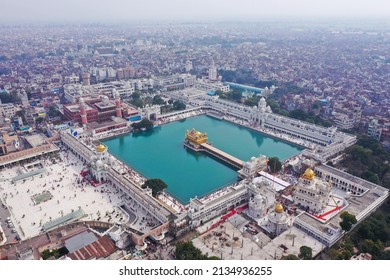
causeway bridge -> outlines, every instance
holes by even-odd
[[[243,166],[243,161],[219,149],[207,143],[203,143],[202,145],[201,143],[202,150],[220,159],[237,168],[241,169]]]
[[[195,151],[202,151],[208,153],[217,158],[231,165],[236,168],[241,169],[244,163],[243,161],[227,153],[211,145],[207,141],[207,134],[198,132],[194,129],[186,132],[186,138],[184,142],[184,146]]]

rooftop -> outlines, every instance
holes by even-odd
[[[83,247],[69,254],[67,256],[73,260],[85,260],[98,259],[105,258],[114,253],[117,249],[115,246],[114,242],[111,240],[109,236],[105,235],[94,242]]]
[[[70,254],[98,240],[94,233],[86,231],[76,235],[64,241],[65,245]]]
[[[43,134],[33,134],[35,135],[24,136],[25,140],[33,147],[41,146],[42,145],[47,143],[46,138]]]
[[[115,109],[115,104],[113,102],[109,101],[110,102],[98,102],[94,104],[98,109],[106,109],[110,108]]]

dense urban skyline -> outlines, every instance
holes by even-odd
[[[0,22],[5,23],[30,22],[77,21],[77,22],[100,21],[109,22],[143,20],[169,20],[173,21],[182,20],[254,20],[254,19],[295,17],[316,18],[333,17],[350,18],[361,17],[390,18],[390,9],[384,8],[389,5],[386,0],[360,1],[347,0],[343,1],[331,0],[310,1],[306,0],[298,0],[294,1],[282,0],[273,1],[233,0],[224,1],[220,0],[213,1],[201,0],[196,1],[192,0],[181,1],[177,0],[161,1],[154,0],[140,1],[133,1],[117,0],[109,3],[101,1],[84,0],[56,1],[41,0],[33,1],[20,0],[16,1],[3,0],[1,4],[3,12]]]
[[[3,1],[0,28],[0,260],[67,259],[77,260],[100,259],[186,260],[191,259],[255,260],[286,259],[390,259],[390,49],[390,14],[384,1],[312,1],[261,0],[225,1],[218,0],[132,1],[115,0],[104,4],[88,0],[17,2]]]

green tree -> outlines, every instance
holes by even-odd
[[[384,248],[383,244],[379,241],[375,242],[375,241],[368,239],[366,239],[362,241],[360,245],[360,251],[363,253],[369,253],[374,256],[379,256],[383,250]]]
[[[38,125],[42,123],[45,119],[42,117],[37,117],[35,120],[36,124],[38,124]]]
[[[51,105],[50,107],[49,105],[48,114],[51,117],[56,117],[60,116],[60,112],[59,111],[56,107],[57,106]]]
[[[135,130],[149,130],[153,128],[153,122],[147,119],[148,118],[143,118],[140,122],[136,123],[133,123],[132,126]]]
[[[312,248],[311,248],[307,246],[301,246],[300,249],[299,258],[306,260],[311,260],[312,258]]]
[[[290,117],[292,118],[301,120],[306,121],[308,117],[308,115],[304,110],[300,109],[298,109],[290,111],[289,116]]]
[[[3,104],[6,103],[15,103],[20,101],[20,99],[17,94],[17,93],[13,91],[14,92],[8,93],[3,93],[5,92],[0,93],[0,99]]]
[[[275,173],[281,170],[282,169],[282,165],[278,157],[270,157],[268,163],[268,167],[271,173]]]
[[[365,171],[367,172],[362,173],[361,177],[364,179],[369,181],[375,184],[379,184],[380,182],[378,175],[370,171]]]
[[[382,185],[386,187],[387,188],[389,188],[390,186],[390,171],[388,172],[386,172],[383,177],[382,180]]]
[[[140,98],[140,94],[139,91],[133,91],[135,92],[131,95],[132,99],[139,99]]]
[[[144,105],[143,101],[139,98],[137,98],[130,101],[130,103],[136,107],[141,108],[145,107],[144,106]]]
[[[161,105],[165,104],[165,101],[160,97],[162,96],[156,95],[153,97],[152,104]]]
[[[174,101],[173,105],[173,109],[177,111],[184,110],[186,109],[186,105],[181,101],[179,100],[175,100],[177,101]]]
[[[290,255],[284,256],[283,255],[281,259],[284,260],[299,260],[299,259],[296,255],[292,254],[288,254]]]
[[[340,223],[341,228],[346,231],[349,231],[352,227],[353,225],[357,223],[356,217],[348,212],[346,211],[345,211],[340,214],[340,218],[343,220]]]
[[[339,252],[336,248],[332,247],[333,248],[328,249],[326,253],[327,253],[328,257],[333,260],[339,259]]]
[[[241,102],[242,96],[242,92],[238,90],[234,90],[230,93],[228,94],[232,97],[230,99],[237,102]]]
[[[159,179],[148,179],[142,186],[142,188],[146,188],[149,187],[152,191],[152,195],[155,196],[160,192],[167,188],[168,187],[166,183],[163,180]]]
[[[197,248],[195,247],[191,241],[187,241],[189,242],[180,242],[176,244],[176,251],[175,249],[176,255],[176,259],[179,260],[203,260],[208,259],[207,256],[203,255],[201,251]]]
[[[223,91],[219,89],[215,91],[215,94],[219,96],[222,95],[223,95]]]

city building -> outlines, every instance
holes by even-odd
[[[187,72],[191,72],[189,71],[193,70],[193,64],[191,60],[187,60],[185,66],[185,71]]]
[[[217,66],[216,68],[215,62],[213,59],[209,68],[209,70],[208,77],[209,81],[217,81],[218,79]]]
[[[267,157],[263,155],[259,155],[259,157],[253,157],[248,161],[243,163],[243,168],[238,171],[239,176],[242,178],[252,177],[252,178],[257,176],[258,172],[262,171],[267,168],[268,161]]]
[[[230,90],[230,86],[221,82],[211,82],[199,79],[195,81],[195,88],[202,90],[207,92],[220,90],[223,92],[229,92]]]
[[[298,182],[295,187],[293,195],[294,203],[300,207],[304,208],[305,210],[310,212],[317,213],[324,209],[328,202],[332,188],[331,184],[322,180],[316,178],[314,171],[310,168],[307,168],[303,175],[299,178]]]
[[[381,139],[382,133],[382,126],[379,124],[377,119],[373,119],[369,122],[368,126],[367,135],[371,137],[378,141],[382,140]]]
[[[267,104],[265,98],[261,98],[257,106],[251,107],[226,100],[220,99],[216,96],[204,96],[198,99],[197,105],[216,113],[222,117],[233,117],[245,122],[250,126],[280,137],[287,140],[292,139],[298,139],[300,144],[316,151],[312,153],[312,156],[321,161],[326,161],[344,151],[344,149],[356,143],[356,136],[351,135],[337,131],[337,127],[331,127],[327,128],[273,113],[271,109]],[[309,149],[306,153],[310,153]]]
[[[0,117],[7,118],[12,118],[15,114],[17,110],[17,108],[13,105],[15,104],[10,103],[6,103],[4,104],[0,104]]]
[[[106,182],[107,180],[107,171],[112,162],[113,159],[109,156],[107,147],[102,144],[99,144],[96,148],[94,154],[90,159],[90,169],[92,177],[95,181],[99,183]]]
[[[274,207],[276,195],[277,193],[272,183],[264,177],[258,177],[260,178],[253,179],[246,183],[248,194],[248,208],[246,214],[253,219],[258,223],[261,223],[267,215],[268,212]]]
[[[18,135],[14,132],[13,131],[11,132],[5,132],[0,135],[0,155],[6,155],[6,154],[14,152],[20,149],[20,143]]]
[[[114,101],[109,100],[108,96],[103,96],[95,98],[79,98],[79,103],[75,103],[65,104],[63,107],[63,113],[65,117],[69,120],[80,123],[85,126],[89,123],[101,123],[105,122],[110,121],[115,117],[122,118],[126,118],[131,117],[134,113],[134,109],[125,103],[121,102],[118,92],[114,90]]]
[[[90,74],[88,73],[82,73],[82,76],[83,86],[89,86],[90,84]]]
[[[261,227],[273,236],[277,236],[287,229],[288,229],[291,224],[291,219],[289,215],[285,212],[283,206],[279,203],[277,203],[274,208],[270,211],[269,211],[264,220],[261,224]]]

